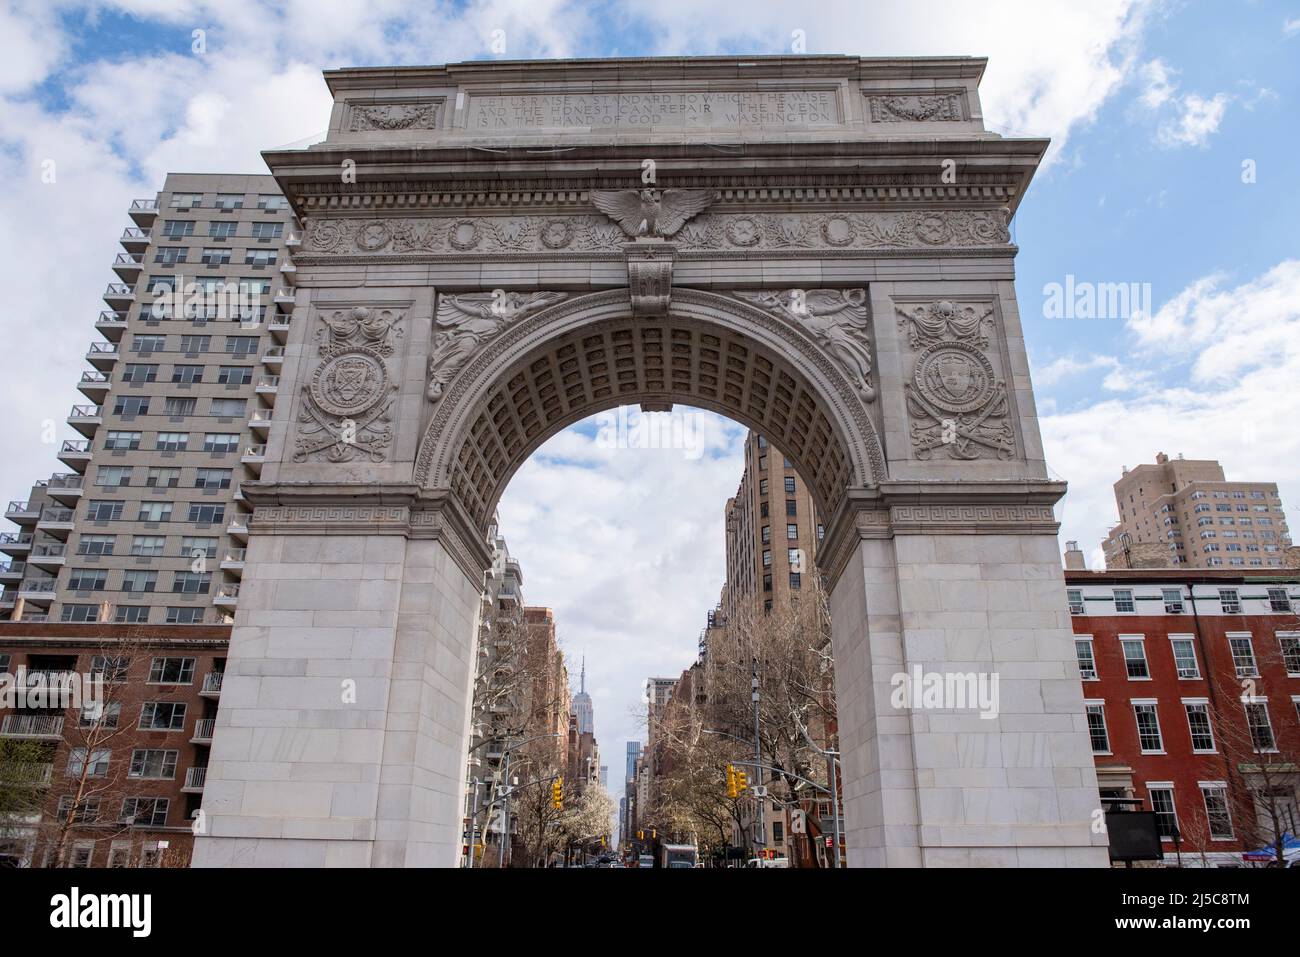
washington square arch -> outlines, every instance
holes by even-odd
[[[785,56],[464,63],[434,67],[347,69],[325,73],[334,100],[327,137],[311,147],[263,154],[306,230],[293,258],[295,294],[280,387],[291,413],[272,434],[260,482],[243,486],[255,510],[193,861],[196,866],[454,866],[460,854],[468,716],[488,524],[511,475],[548,437],[588,416],[621,405],[710,409],[762,433],[796,464],[827,522],[816,560],[830,587],[848,861],[855,866],[1104,866],[1106,836],[1093,828],[1099,802],[1066,606],[1053,509],[1065,486],[1047,478],[1013,283],[1012,217],[1048,144],[986,132],[978,92],[983,59]],[[894,707],[891,678],[919,667],[926,672],[998,675],[998,715]]]

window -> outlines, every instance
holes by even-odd
[[[179,352],[190,354],[194,354],[208,352],[210,348],[211,336],[201,335],[188,335],[181,337],[180,348]]]
[[[151,488],[173,488],[178,486],[181,470],[174,467],[150,467],[146,479],[145,486]]]
[[[172,589],[172,593],[197,594],[205,594],[209,592],[211,579],[211,573],[200,573],[184,571],[178,571],[174,573]]]
[[[203,264],[211,266],[224,265],[229,263],[231,258],[231,249],[222,247],[202,249],[201,261]]]
[[[787,540],[798,540],[798,528],[797,524],[787,524],[786,529],[786,536]]]
[[[1113,594],[1115,605],[1115,611],[1118,613],[1135,613],[1135,607],[1132,589],[1114,589]]]
[[[180,384],[191,384],[203,382],[203,366],[195,365],[177,365],[173,367],[172,382]]]
[[[1181,589],[1177,588],[1164,588],[1162,594],[1166,614],[1179,614],[1183,613],[1183,602]]]
[[[112,488],[129,486],[132,468],[120,466],[101,466],[97,468],[95,483],[96,487],[112,487]]]
[[[1232,840],[1234,836],[1227,798],[1226,784],[1219,782],[1201,782],[1199,786],[1202,794],[1212,840]]]
[[[115,401],[113,410],[115,415],[124,416],[147,415],[149,411],[149,398],[137,396],[119,396]]]
[[[770,550],[764,550],[762,556],[763,567],[770,568],[772,564],[772,554]]]
[[[167,779],[174,779],[179,751],[174,750],[156,749],[135,749],[132,753],[128,776],[136,778]]]
[[[102,500],[91,500],[87,509],[87,519],[94,522],[100,522],[120,519],[123,508],[123,503],[118,501]]]
[[[131,363],[125,365],[121,381],[133,383],[150,383],[156,381],[158,364]]]
[[[142,354],[149,354],[156,352],[165,351],[166,336],[162,335],[138,335],[133,335],[132,346],[132,351]]]
[[[279,222],[257,222],[252,224],[252,236],[259,241],[264,242],[280,238],[283,233],[283,224]]]
[[[796,590],[801,589],[801,573],[795,572],[791,572],[789,576],[790,588]]]
[[[187,259],[187,247],[159,246],[155,256],[154,262],[165,265],[172,265],[185,263]]]
[[[174,276],[157,275],[149,278],[146,284],[146,289],[147,293],[156,295],[162,293],[171,293],[175,287],[176,279]],[[158,318],[166,314],[161,312],[151,318]],[[159,304],[155,303],[155,308],[160,308]]]
[[[786,502],[786,513],[787,517],[793,517],[797,515],[797,500],[787,499]]]
[[[185,703],[171,702],[145,702],[142,707],[140,721],[138,727],[142,730],[173,731],[184,729],[187,707]]]
[[[165,798],[139,797],[129,797],[124,800],[121,813],[120,823],[149,827],[162,827],[166,826],[170,800]]]
[[[1088,638],[1075,638],[1076,656],[1082,680],[1096,680],[1098,676],[1093,651],[1092,639]]]
[[[239,437],[238,433],[206,433],[204,440],[203,451],[225,453],[237,451]]]
[[[209,238],[224,240],[234,237],[236,233],[237,221],[213,221],[209,223]]]
[[[216,201],[216,207],[224,211],[228,211],[243,208],[244,198],[243,194],[217,194]]]
[[[132,624],[147,623],[150,609],[146,606],[140,606],[118,605],[115,611],[114,622]]]
[[[108,451],[118,451],[135,450],[139,448],[142,432],[108,431],[104,447]]]
[[[165,238],[171,240],[177,240],[192,236],[194,232],[194,221],[186,221],[168,220],[164,222],[162,233]]]
[[[190,503],[188,514],[188,521],[201,524],[209,524],[220,523],[224,521],[224,504],[210,504]]]
[[[1173,785],[1165,783],[1150,783],[1147,787],[1152,809],[1155,813],[1158,832],[1162,839],[1172,840],[1177,828],[1177,820],[1174,799]]]
[[[287,198],[282,195],[276,194],[266,194],[258,196],[258,208],[271,211],[275,211],[288,209],[288,203]]]
[[[264,266],[273,265],[276,261],[276,250],[272,249],[255,249],[249,248],[246,252],[244,263],[248,265],[259,266]]]
[[[1187,717],[1193,750],[1198,753],[1212,753],[1216,750],[1213,733],[1208,710],[1208,702],[1200,699],[1184,699],[1184,705]]]
[[[1163,753],[1163,744],[1157,714],[1157,706],[1155,701],[1133,701],[1133,707],[1138,730],[1140,746],[1143,753]]]
[[[198,468],[196,472],[195,487],[201,489],[225,489],[230,487],[232,470],[228,469]]]
[[[1072,615],[1083,615],[1085,610],[1082,589],[1067,589],[1067,597],[1069,606],[1069,610]]]
[[[1229,635],[1229,642],[1237,677],[1254,677],[1258,676],[1256,661],[1253,652],[1253,644],[1250,636],[1233,636]]]
[[[1219,591],[1219,598],[1221,605],[1221,609],[1224,614],[1240,614],[1241,608],[1238,590],[1236,589],[1221,588]]]
[[[787,550],[787,563],[794,569],[802,569],[802,551],[796,548]]]
[[[238,356],[247,356],[255,354],[258,350],[260,339],[256,336],[227,336],[225,344],[226,353]]]
[[[1125,661],[1128,679],[1149,679],[1150,675],[1148,663],[1146,658],[1144,641],[1138,637],[1129,639],[1121,639],[1121,644]]]
[[[1171,636],[1170,639],[1179,678],[1188,679],[1195,679],[1200,677],[1193,639],[1189,637],[1179,637]]]
[[[149,683],[170,684],[192,684],[195,665],[195,659],[183,657],[156,657],[151,660]]]
[[[122,591],[130,593],[143,593],[156,591],[157,572],[145,570],[126,570],[123,576]]]
[[[796,479],[791,476],[784,477],[784,489],[787,494],[794,494],[796,490]]]
[[[84,770],[88,777],[102,777],[107,775],[111,753],[109,749],[98,749],[88,753],[87,747],[72,747],[69,752],[67,767],[67,776],[75,778],[80,777]]]
[[[92,865],[94,842],[80,841],[73,845],[69,862],[69,868],[90,868]]]
[[[67,623],[88,623],[97,621],[98,606],[87,604],[64,604],[59,621]]]
[[[106,589],[107,570],[96,569],[72,568],[68,581],[68,589],[75,591],[96,591]]]
[[[187,450],[189,434],[184,432],[158,432],[156,439],[156,450],[171,452],[180,452]]]
[[[1262,699],[1253,699],[1244,703],[1244,707],[1254,749],[1257,752],[1273,752],[1277,750],[1266,701]]]
[[[166,624],[202,624],[204,615],[204,609],[197,607],[168,607],[166,617]]]
[[[77,554],[82,555],[113,555],[116,535],[81,535],[78,545]]]
[[[77,804],[74,812],[75,795],[64,795],[59,798],[57,810],[57,816],[60,823],[66,822],[70,819],[75,823],[94,823],[98,820],[100,807],[100,796],[84,796],[81,802]]]
[[[170,521],[172,512],[172,502],[141,502],[137,521],[142,522],[154,523]]]
[[[1300,677],[1300,634],[1284,634],[1278,633],[1278,640],[1285,669],[1289,677]]]
[[[1093,754],[1109,754],[1110,750],[1108,733],[1105,720],[1104,704],[1100,702],[1087,702],[1086,707],[1086,713]]]
[[[1268,594],[1270,605],[1270,611],[1275,612],[1291,612],[1291,603],[1285,587],[1269,587]]]
[[[219,384],[228,384],[241,385],[251,383],[252,373],[252,367],[236,366],[221,366],[217,380]]]
[[[763,591],[768,592],[772,592],[772,577],[770,573],[763,575]]]
[[[170,204],[171,208],[188,209],[198,208],[202,206],[202,194],[190,193],[175,193],[171,199]]]
[[[764,544],[769,544],[771,540],[771,531],[770,526],[763,526],[761,530],[761,542]]]
[[[768,479],[764,478],[765,479],[760,479],[759,486],[759,493],[764,496],[768,494]]]
[[[220,417],[241,417],[245,415],[246,400],[230,398],[213,398],[211,402],[210,415]]]
[[[105,704],[100,708],[93,711],[83,708],[79,711],[78,726],[82,729],[92,729],[97,728],[107,730],[119,728],[121,708],[121,702],[112,702]],[[115,679],[119,683],[125,679]]]
[[[182,538],[181,547],[179,554],[192,560],[197,557],[216,558],[218,539],[211,537],[187,537]]]

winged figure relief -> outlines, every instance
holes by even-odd
[[[668,237],[674,235],[689,220],[712,204],[720,196],[716,190],[700,189],[671,189],[661,190],[648,188],[639,190],[591,190],[591,197],[594,205],[623,229],[631,237]]]

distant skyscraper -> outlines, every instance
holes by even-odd
[[[609,781],[609,768],[605,765],[600,765],[600,782],[602,786],[607,789]]]
[[[636,765],[641,752],[641,747],[640,742],[634,741],[628,741],[626,744],[626,760],[625,781],[630,781],[634,779],[636,775]]]
[[[594,711],[591,699],[585,690],[585,658],[584,656],[580,678],[580,691],[573,696],[573,711],[576,716],[579,734],[588,733],[594,735]]]

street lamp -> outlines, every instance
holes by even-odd
[[[559,731],[532,737],[521,742],[503,749],[504,764],[502,774],[502,838],[499,855],[499,868],[504,869],[506,844],[509,839],[509,797],[511,789],[509,785],[509,776],[510,754],[515,750],[535,741],[550,737],[561,737]],[[504,740],[509,740],[508,734]]]

